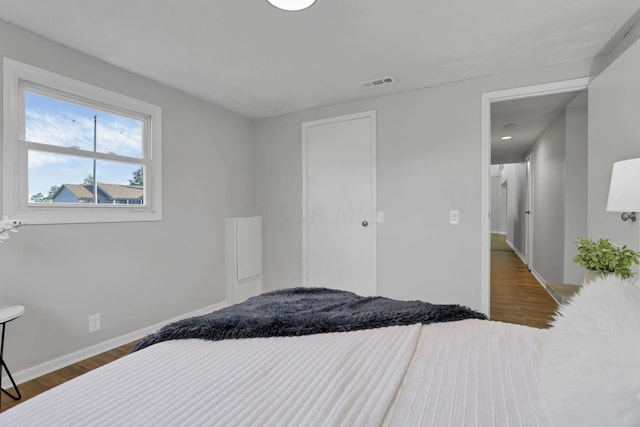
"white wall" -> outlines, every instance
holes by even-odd
[[[377,176],[379,208],[386,212],[385,223],[378,226],[378,294],[405,299],[423,299],[438,303],[459,303],[480,309],[480,265],[481,243],[480,178],[481,93],[489,91],[586,76],[592,73],[592,62],[580,62],[471,80],[383,97],[376,97],[257,121],[255,192],[258,209],[265,219],[265,289],[295,286],[301,282],[301,122],[370,110],[377,110],[378,154]],[[462,222],[457,226],[448,225],[448,212],[453,209],[460,210]]]
[[[506,201],[503,192],[502,183],[501,185],[502,178],[501,174],[496,175],[492,174],[491,179],[491,231],[494,233],[506,233]]]
[[[25,226],[0,248],[0,304],[21,304],[27,306],[25,315],[7,326],[6,360],[14,373],[21,370],[214,303],[224,300],[223,217],[255,214],[252,202],[252,122],[243,117],[46,40],[0,21],[0,56],[5,56],[162,106],[164,220],[160,222],[101,224]],[[102,331],[88,335],[88,315],[102,313]]]
[[[565,140],[566,136],[566,116],[563,110],[552,122],[536,141],[532,149],[533,165],[533,181],[534,193],[532,209],[533,213],[533,255],[530,267],[546,282],[562,282],[564,277],[564,222],[565,218],[564,179]]]
[[[611,172],[614,161],[640,157],[640,80],[637,75],[640,68],[640,41],[636,41],[591,83],[589,91],[589,112],[588,183],[589,187],[588,210],[588,238],[609,238],[615,243],[628,245],[637,251],[640,246],[639,222],[621,221],[619,213],[606,213],[606,206]]]
[[[578,253],[574,242],[576,238],[587,235],[588,219],[588,119],[588,106],[566,108],[566,133],[564,175],[564,193],[565,201],[564,224],[564,277],[563,282],[576,284],[583,283],[584,269],[572,261]]]

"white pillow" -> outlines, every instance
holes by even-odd
[[[552,417],[557,426],[640,426],[640,287],[636,284],[613,277],[597,279],[584,287],[567,305],[561,306],[548,335],[540,364],[540,374],[544,396]]]

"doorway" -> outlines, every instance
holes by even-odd
[[[534,97],[545,95],[560,94],[570,92],[576,92],[586,89],[590,79],[586,78],[565,81],[506,90],[486,93],[482,94],[482,108],[481,163],[482,178],[481,186],[482,190],[481,205],[482,211],[487,213],[481,217],[481,310],[488,315],[490,314],[491,282],[490,233],[491,203],[489,183],[491,158],[492,154],[491,147],[492,136],[491,131],[491,117],[492,105],[500,102]],[[522,252],[534,252],[528,247],[533,247],[534,243],[530,238]],[[523,223],[521,228],[525,229],[529,228]]]
[[[362,295],[377,295],[376,214],[376,120],[375,111],[362,113],[303,123],[302,127],[303,209],[303,240],[302,244],[303,270],[303,285],[343,289]]]

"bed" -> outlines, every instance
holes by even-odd
[[[545,385],[545,362],[566,372],[571,365],[547,354],[550,346],[567,344],[561,333],[481,319],[482,315],[460,306],[446,306],[447,316],[438,315],[430,303],[391,307],[393,324],[365,328],[360,321],[372,319],[357,295],[348,308],[338,307],[337,314],[321,315],[322,307],[313,310],[323,331],[317,334],[293,307],[287,316],[272,317],[257,313],[252,301],[225,314],[230,320],[226,325],[217,314],[176,322],[144,340],[132,354],[70,381],[0,414],[0,426],[395,426],[519,426],[585,425],[574,411],[559,424],[558,408],[566,408],[576,396],[563,397],[565,377]],[[640,400],[636,400],[637,354],[637,344],[630,343],[628,370],[623,375],[632,398],[609,413],[606,398],[593,406],[607,416],[608,425],[631,425],[640,419]],[[640,307],[640,287],[620,283],[631,309]],[[600,305],[612,286],[608,283],[590,299]],[[239,328],[235,323],[244,310],[254,315]],[[276,322],[282,326],[278,333],[264,332]],[[259,331],[251,338],[239,337],[249,329]],[[555,391],[553,402],[549,401],[548,385]],[[571,341],[568,349],[584,350]],[[562,328],[561,322],[566,316],[560,316],[555,328]],[[380,299],[373,299],[374,306],[379,309]],[[206,331],[213,324],[219,331]],[[212,338],[189,337],[206,334]],[[414,322],[416,316],[424,321]]]

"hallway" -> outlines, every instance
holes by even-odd
[[[490,316],[491,320],[520,324],[540,328],[548,328],[554,314],[559,306],[531,273],[515,252],[500,242],[500,238],[492,234],[491,267],[491,311]]]

